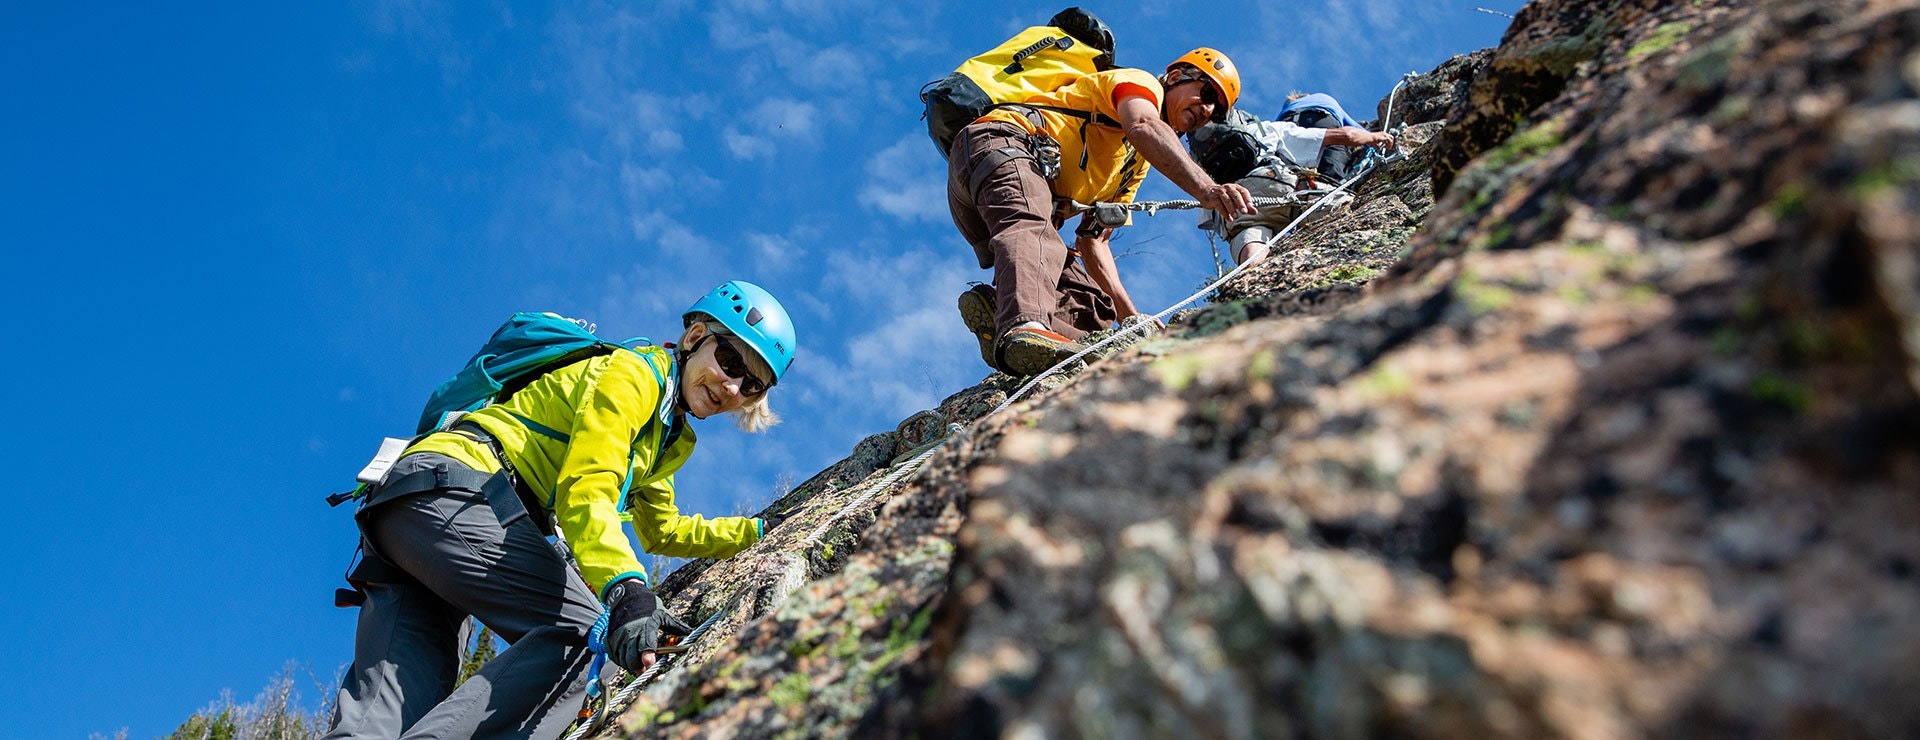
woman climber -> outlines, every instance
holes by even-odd
[[[771,523],[758,518],[682,516],[674,503],[673,475],[694,449],[695,436],[684,420],[731,412],[747,431],[761,431],[775,422],[766,394],[784,375],[794,357],[795,335],[788,313],[767,291],[747,282],[733,280],[714,289],[685,312],[679,345],[604,352],[539,374],[521,388],[414,441],[365,497],[356,518],[363,534],[364,558],[348,578],[363,596],[352,666],[338,693],[332,737],[556,737],[577,717],[589,676],[589,631],[605,609],[607,658],[634,672],[651,665],[660,632],[686,634],[686,627],[657,600],[621,525],[624,508],[645,551],[674,557],[725,558],[758,541]],[[511,645],[456,689],[464,623],[471,615]],[[570,547],[577,571],[557,549]]]

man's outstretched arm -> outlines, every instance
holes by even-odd
[[[1159,118],[1158,110],[1150,99],[1137,96],[1122,98],[1117,107],[1127,140],[1156,168],[1166,175],[1171,181],[1206,207],[1221,212],[1229,217],[1254,213],[1251,194],[1238,184],[1218,184],[1188,156],[1175,131]]]

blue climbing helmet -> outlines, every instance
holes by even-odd
[[[733,280],[719,285],[683,312],[683,320],[690,324],[696,313],[705,314],[717,320],[733,334],[741,339],[772,368],[776,385],[792,363],[797,345],[797,338],[789,315],[777,299],[761,287],[745,281]]]

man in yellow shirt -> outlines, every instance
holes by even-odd
[[[1225,55],[1204,46],[1178,58],[1159,79],[1142,70],[1118,68],[1081,77],[1053,92],[1029,97],[1024,103],[999,106],[958,133],[949,155],[948,201],[955,224],[973,247],[981,269],[994,269],[993,286],[975,286],[959,298],[962,317],[979,340],[982,357],[989,365],[1014,375],[1035,375],[1084,348],[1075,340],[1139,312],[1121,283],[1109,245],[1110,233],[1090,215],[1082,219],[1072,248],[1058,234],[1066,202],[1132,202],[1151,164],[1205,207],[1236,215],[1253,212],[1250,194],[1239,185],[1215,183],[1189,156],[1178,138],[1229,111],[1241,91],[1238,71]]]

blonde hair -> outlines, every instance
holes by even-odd
[[[780,423],[780,417],[770,406],[768,402],[769,390],[757,396],[748,398],[744,404],[728,413],[734,416],[734,420],[738,428],[749,433],[761,433]]]
[[[780,423],[780,416],[771,408],[768,399],[771,393],[770,388],[760,394],[746,397],[741,406],[728,412],[733,417],[738,428],[749,433],[761,433]],[[697,313],[689,316],[686,321],[688,331],[695,322],[703,325],[705,332],[711,335],[734,336],[733,332],[705,313]],[[743,352],[750,364],[757,370],[772,371],[756,353]],[[681,344],[685,346],[688,333],[683,332]]]

